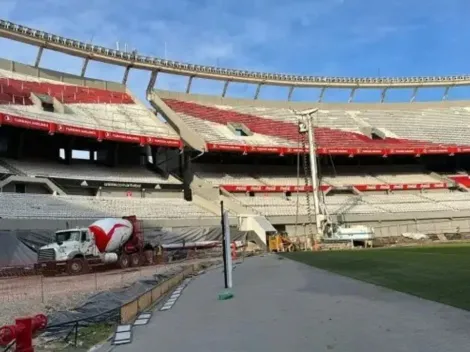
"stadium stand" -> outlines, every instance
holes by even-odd
[[[0,193],[0,217],[6,219],[27,219],[31,218],[44,219],[90,219],[114,216],[120,217],[131,214],[136,215],[139,219],[213,218],[217,215],[207,211],[192,203],[179,198],[129,198],[66,196],[38,195],[31,194]]]
[[[96,164],[83,163],[61,164],[46,159],[40,160],[26,160],[2,159],[9,165],[30,177],[49,177],[53,178],[104,181],[121,182],[159,184],[179,184],[182,182],[170,175],[167,179],[143,167],[137,166],[120,166],[108,167]]]
[[[374,214],[416,212],[433,212],[459,210],[470,209],[470,195],[467,193],[453,192],[443,193],[405,194],[401,193],[397,194],[382,195],[350,196],[337,195],[325,197],[325,202],[328,212],[335,215],[348,214]],[[305,194],[300,194],[298,196],[294,194],[290,197],[273,196],[239,197],[236,198],[241,204],[251,207],[258,213],[268,217],[277,216],[282,216],[307,215],[307,202]]]
[[[216,186],[222,186],[228,190],[233,190],[234,186],[250,186],[261,187],[261,191],[270,186],[294,186],[304,184],[304,169],[300,167],[297,174],[297,166],[248,165],[244,164],[236,165],[221,164],[217,165],[207,164],[194,164],[195,175]],[[353,186],[361,190],[367,190],[368,186],[372,185],[377,187],[391,185],[414,185],[431,184],[437,186],[434,188],[444,188],[443,180],[431,174],[418,166],[403,165],[391,167],[340,167],[333,170],[329,168],[322,168],[321,176],[322,188],[325,190],[332,187],[340,187]],[[437,187],[439,183],[443,187]]]
[[[470,113],[467,106],[421,105],[417,104],[411,109],[403,109],[398,105],[388,104],[384,107],[376,108],[368,104],[358,105],[353,104],[345,107],[322,106],[316,115],[315,124],[315,136],[318,154],[363,154],[368,155],[409,154],[421,154],[465,152],[469,150],[468,137],[470,133],[469,121]],[[242,150],[263,146],[267,148],[276,148],[279,153],[296,152],[300,146],[297,122],[298,118],[287,103],[283,106],[270,107],[269,103],[205,97],[157,91],[166,105],[172,109],[184,122],[202,136],[213,150],[234,150],[237,145]]]
[[[24,74],[0,69],[0,113],[5,123],[21,125],[36,128],[52,129],[47,123],[56,124],[51,132],[60,132],[91,137],[95,136],[104,139],[115,139],[123,141],[139,141],[139,137],[150,137],[154,144],[173,146],[179,146],[179,136],[169,125],[161,121],[141,103],[136,100],[127,92],[119,92],[103,89],[71,85],[58,81],[35,77]],[[110,131],[118,135],[110,135]]]

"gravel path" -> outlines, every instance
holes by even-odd
[[[275,256],[249,258],[234,270],[234,299],[226,301],[218,301],[217,296],[223,285],[223,275],[220,269],[211,270],[192,281],[171,310],[155,313],[149,325],[135,328],[132,344],[115,348],[116,352],[165,350],[169,352],[226,351],[327,351],[362,352],[367,351],[402,352],[465,351],[470,345],[470,313],[447,306],[336,275],[288,260],[280,260]],[[148,346],[157,346],[152,350]]]

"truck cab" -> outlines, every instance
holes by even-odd
[[[77,228],[75,229],[70,229],[57,231],[55,234],[55,241],[52,243],[40,248],[38,252],[38,262],[55,261],[63,261],[76,258],[80,258],[97,255],[97,251],[93,237],[87,228]]]

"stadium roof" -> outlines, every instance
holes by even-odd
[[[241,82],[261,85],[269,85],[295,87],[344,88],[354,89],[375,88],[410,88],[470,86],[470,75],[448,76],[414,77],[371,77],[361,78],[294,75],[278,73],[257,72],[186,63],[154,57],[140,55],[136,52],[126,52],[83,42],[76,40],[56,35],[3,20],[0,20],[0,36],[40,47],[36,63],[38,67],[43,49],[50,49],[86,59],[82,71],[83,77],[89,60],[94,60],[126,67],[125,81],[130,68],[144,69],[154,72],[161,72],[192,77],[218,80],[229,82]]]

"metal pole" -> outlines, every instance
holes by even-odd
[[[227,271],[226,244],[225,231],[225,225],[224,208],[223,201],[220,201],[221,215],[222,236],[223,242],[222,240],[223,256],[224,276],[224,286],[227,290],[229,288],[229,284],[228,280]]]
[[[232,264],[231,249],[230,228],[229,217],[229,213],[226,211],[223,216],[224,216],[224,223],[225,229],[224,233],[225,243],[225,254],[226,268],[225,272],[227,284],[226,288],[230,289],[231,287],[232,289],[232,268],[233,270]]]
[[[312,120],[312,114],[308,114],[307,116],[308,131],[309,149],[310,163],[313,192],[314,203],[315,215],[315,219],[317,230],[317,234],[321,236],[323,235],[322,231],[320,218],[319,199],[318,193],[319,189],[317,173],[316,156],[316,150]],[[316,238],[315,240],[315,246],[316,244]]]

